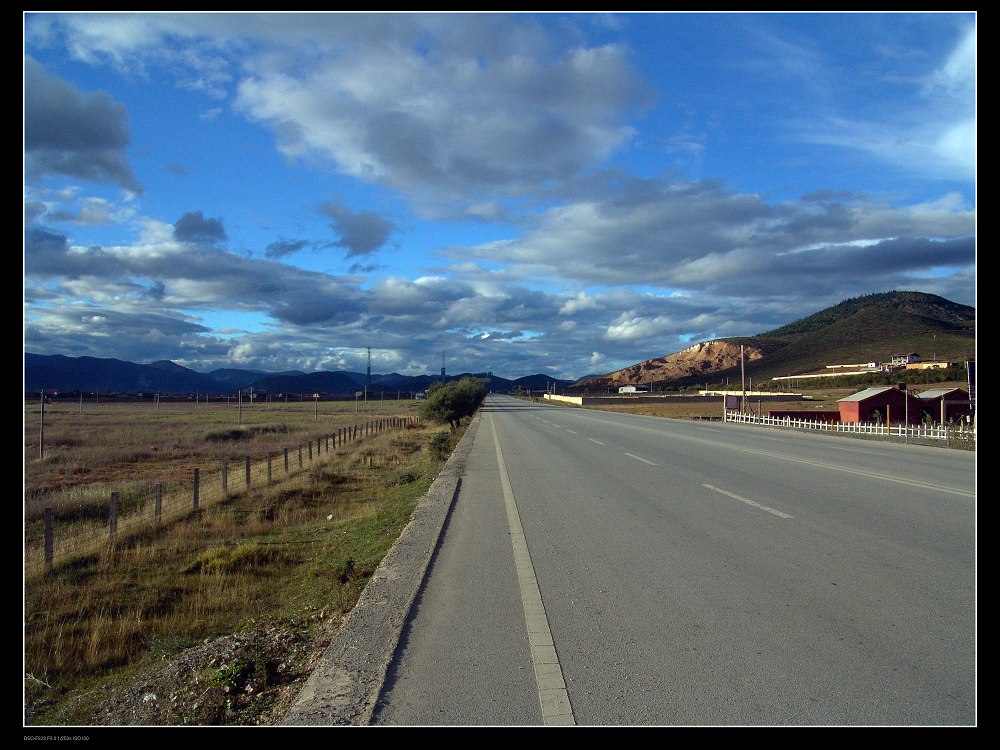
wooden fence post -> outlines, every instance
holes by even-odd
[[[302,468],[303,464],[303,448],[301,444],[298,448],[298,462],[299,468]]]
[[[245,482],[247,487],[250,487],[251,483],[251,460],[250,456],[245,456]]]
[[[162,515],[162,483],[156,483],[154,490],[154,521],[157,526],[161,525]]]
[[[313,451],[311,439],[308,443],[308,456],[310,463],[313,459]]]
[[[198,467],[194,468],[193,483],[193,510],[197,512],[199,505],[199,490],[200,470]]]
[[[284,469],[287,474],[289,470],[289,457],[288,450],[287,446],[284,450]]]
[[[53,512],[51,507],[46,507],[44,514],[44,551],[45,569],[46,573],[51,572],[53,564],[54,546]]]
[[[116,534],[117,528],[118,514],[119,492],[111,492],[109,527],[110,537],[113,539]]]
[[[222,472],[221,476],[222,490],[225,495],[227,493],[228,485],[228,459],[224,458],[222,461]]]

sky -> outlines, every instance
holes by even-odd
[[[200,371],[231,367],[272,371],[365,370],[370,346],[373,373],[438,373],[487,372],[510,378],[539,373],[567,380],[611,371],[715,338],[763,333],[851,297],[893,290],[921,291],[976,305],[976,14],[936,13],[412,13],[28,13],[24,15],[24,351],[140,361],[168,359]]]

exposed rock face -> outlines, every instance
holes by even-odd
[[[740,365],[740,345],[720,340],[714,340],[695,344],[683,350],[660,358],[652,359],[606,375],[591,379],[580,384],[589,387],[600,387],[647,384],[651,381],[670,380],[695,375],[710,375],[715,372]],[[743,346],[747,362],[759,359],[763,356],[763,352],[754,347]]]

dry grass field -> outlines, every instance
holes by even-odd
[[[43,575],[24,579],[25,722],[35,724],[153,723],[158,724],[256,724],[273,720],[327,637],[356,601],[363,586],[408,521],[417,500],[425,493],[445,457],[431,443],[448,428],[420,424],[369,436],[330,450],[300,470],[246,487],[239,481],[219,501],[167,523],[124,535]],[[380,417],[415,415],[415,401],[362,403],[329,403],[299,404],[244,407],[240,426],[235,406],[175,404],[103,404],[98,408],[46,404],[45,457],[38,459],[39,403],[25,406],[25,529],[36,528],[43,507],[57,508],[57,528],[107,523],[108,497],[112,489],[148,504],[148,485],[155,480],[185,482],[197,466],[271,452]],[[248,646],[179,671],[169,699],[145,697],[125,712],[122,696],[207,640],[238,637]]]

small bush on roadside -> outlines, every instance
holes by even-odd
[[[467,377],[459,381],[428,390],[428,395],[421,407],[421,416],[431,421],[449,424],[453,430],[458,428],[462,418],[472,416],[480,406],[488,391],[487,382],[482,379]]]
[[[446,432],[440,432],[433,437],[430,442],[430,450],[433,456],[439,460],[446,460],[449,456],[451,452],[451,436]]]

